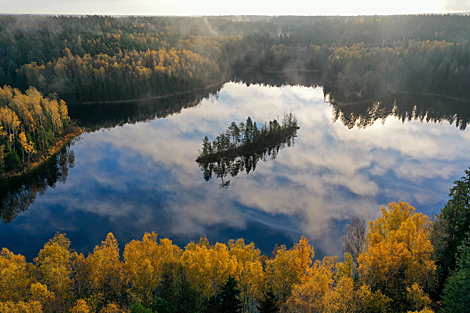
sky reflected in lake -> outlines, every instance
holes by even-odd
[[[332,106],[324,102],[322,89],[292,86],[278,88],[228,83],[220,91],[218,98],[205,99],[197,106],[182,110],[180,114],[82,135],[72,148],[75,153],[75,167],[70,169],[65,183],[58,183],[54,189],[50,188],[25,212],[11,222],[0,226],[0,245],[31,259],[36,256],[43,244],[58,231],[67,233],[73,248],[81,252],[89,252],[104,239],[108,232],[114,232],[122,247],[132,239],[141,239],[145,232],[155,231],[162,237],[168,237],[181,246],[206,234],[211,242],[223,242],[242,237],[269,255],[275,244],[285,244],[290,247],[303,234],[309,237],[318,255],[342,255],[340,240],[345,231],[344,225],[357,215],[368,220],[379,217],[381,206],[401,200],[408,202],[427,215],[436,214],[447,200],[448,190],[470,164],[470,134],[444,122],[440,124],[413,121],[403,123],[395,117],[389,117],[364,129],[348,128],[339,121],[332,122]],[[282,116],[284,112],[296,114],[300,128],[294,146],[281,149],[276,158],[259,162],[254,171],[231,177],[230,189],[221,189],[217,177],[206,182],[196,161],[204,136],[213,139],[233,121],[238,124],[249,116],[259,124]]]

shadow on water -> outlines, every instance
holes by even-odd
[[[0,218],[4,223],[8,223],[15,219],[19,214],[26,211],[34,202],[38,194],[41,195],[50,187],[55,188],[57,182],[65,183],[67,178],[69,168],[74,168],[75,155],[69,144],[36,169],[21,176],[0,181]]]
[[[73,119],[79,121],[80,125],[90,131],[96,131],[105,128],[112,128],[124,125],[150,121],[156,118],[164,118],[171,115],[179,113],[184,109],[195,107],[200,104],[203,99],[218,98],[218,94],[223,85],[212,88],[194,92],[187,94],[156,99],[146,99],[116,103],[103,104],[99,103],[86,105],[73,105],[69,106],[69,116]]]
[[[322,85],[322,73],[319,72],[295,70],[285,71],[271,71],[264,69],[260,69],[240,69],[232,73],[230,81],[237,83],[242,83],[248,86],[252,85],[258,85],[274,87],[291,86],[317,87]]]

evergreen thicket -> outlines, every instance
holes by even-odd
[[[203,139],[202,149],[196,161],[203,172],[203,176],[206,181],[210,180],[214,174],[222,180],[220,188],[228,188],[230,184],[230,180],[224,182],[224,178],[230,174],[233,177],[244,171],[248,174],[256,169],[257,163],[261,160],[266,160],[267,155],[275,159],[280,149],[286,146],[290,147],[294,145],[294,140],[297,131],[300,127],[297,126],[297,120],[294,114],[290,113],[288,114],[284,113],[283,119],[280,124],[277,120],[270,121],[259,128],[257,124],[249,117],[238,125],[234,122],[231,123],[225,133],[220,133],[213,142],[210,142],[207,136]]]
[[[265,150],[281,142],[286,138],[293,135],[298,129],[296,117],[292,113],[286,114],[285,112],[281,125],[277,120],[269,121],[269,123],[264,123],[261,128],[248,116],[246,123],[242,122],[238,125],[233,121],[224,134],[220,133],[213,142],[210,142],[207,136],[203,139],[202,151],[196,161],[200,163],[209,163],[218,161],[222,158],[231,157],[233,158],[242,155],[246,155]]]

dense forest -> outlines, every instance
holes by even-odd
[[[367,226],[363,219],[356,218],[347,226],[348,232],[343,238],[344,261],[340,263],[337,257],[328,256],[316,261],[314,249],[304,236],[289,249],[284,245],[276,248],[270,257],[263,256],[253,243],[247,244],[241,240],[212,244],[203,236],[198,243],[191,242],[181,249],[166,238],[158,240],[156,233],[146,233],[142,240],[134,240],[126,244],[122,255],[117,241],[112,233],[87,256],[72,250],[65,234],[59,233],[46,244],[32,263],[26,262],[25,257],[3,248],[0,254],[0,309],[4,312],[249,312],[432,312],[441,308],[435,299],[442,292],[442,308],[447,312],[463,312],[468,308],[469,300],[470,259],[469,246],[470,207],[467,200],[470,195],[470,169],[460,180],[456,181],[450,191],[450,198],[434,222],[405,202],[390,203],[388,208],[382,208],[382,215]]]
[[[31,84],[45,94],[57,92],[62,99],[78,103],[142,98],[200,88],[211,83],[232,80],[253,72],[285,73],[291,71],[302,72],[316,78],[317,83],[324,86],[326,95],[339,101],[356,101],[360,99],[379,100],[383,97],[405,92],[437,94],[458,98],[469,99],[470,68],[469,17],[454,15],[422,15],[414,16],[318,17],[202,17],[194,18],[160,17],[124,17],[120,18],[93,16],[76,17],[18,16],[0,16],[0,85],[7,84],[25,91]]]

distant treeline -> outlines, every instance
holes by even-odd
[[[53,92],[57,92],[66,99],[77,102],[90,101],[97,102],[107,100],[137,99],[143,96],[161,95],[203,87],[216,81],[220,82],[222,75],[216,62],[185,49],[179,50],[172,48],[168,50],[162,48],[158,51],[134,52],[120,52],[111,57],[105,54],[98,54],[93,57],[87,53],[83,57],[71,55],[70,50],[65,49],[65,56],[54,62],[50,62],[45,65],[39,65],[34,62],[30,64],[23,65],[17,72],[17,80],[37,87],[46,94]]]
[[[297,71],[318,78],[318,82],[325,87],[325,93],[341,101],[353,101],[359,99],[375,99],[401,91],[431,93],[469,99],[470,79],[470,17],[462,15],[421,15],[417,16],[318,17],[233,17],[122,17],[118,18],[95,16],[72,17],[0,16],[0,85],[7,84],[25,91],[31,84],[46,94],[56,92],[64,99],[77,102],[127,99],[172,93],[190,89],[221,80],[235,80],[249,71],[263,71],[271,73],[286,73]]]
[[[25,94],[18,90],[6,86],[0,89],[0,178],[30,167],[35,163],[39,163],[60,148],[68,138],[80,133],[80,129],[73,127],[69,125],[70,119],[68,115],[68,108],[63,100],[58,101],[50,98],[45,98],[33,87],[27,90]]]
[[[386,96],[393,95],[398,92],[418,92],[445,95],[466,99],[470,99],[470,45],[467,41],[457,43],[442,41],[418,41],[414,39],[368,44],[361,42],[348,46],[341,46],[324,44],[320,46],[306,41],[304,45],[285,45],[286,39],[282,37],[274,37],[266,35],[253,35],[244,38],[240,43],[239,59],[234,60],[231,67],[236,76],[244,76],[246,71],[284,72],[288,76],[296,76],[295,70],[304,75],[322,73],[317,83],[323,86],[325,95],[341,101],[355,101],[363,99],[371,99],[378,100]]]

